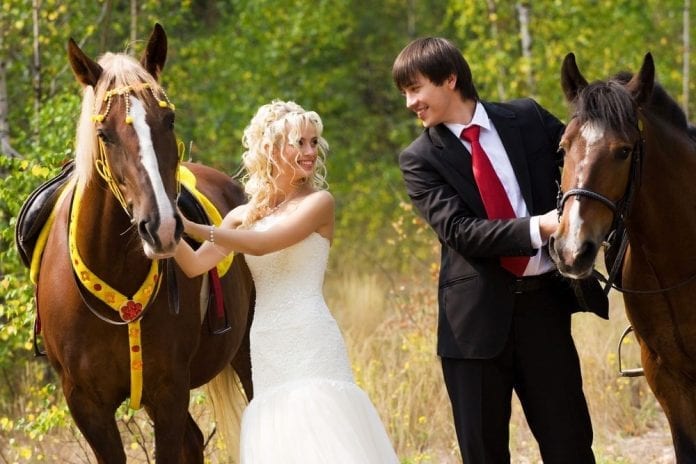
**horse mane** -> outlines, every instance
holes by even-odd
[[[94,177],[94,161],[98,155],[99,147],[93,116],[99,113],[106,94],[109,89],[130,86],[134,86],[132,93],[143,102],[147,109],[153,99],[144,97],[149,94],[163,94],[161,87],[152,75],[134,58],[124,53],[114,53],[108,52],[99,59],[98,64],[102,67],[103,71],[95,87],[89,86],[84,87],[82,105],[76,133],[75,152],[76,164],[75,175],[78,185],[88,185]],[[149,89],[141,88],[141,84],[149,84]],[[114,117],[110,113],[107,117]]]
[[[629,129],[637,127],[636,113],[633,101],[625,86],[633,76],[630,72],[620,72],[607,81],[597,81],[590,84],[580,91],[577,98],[575,116],[582,122],[591,121],[603,124],[627,137]],[[655,115],[677,128],[685,132],[689,132],[689,125],[685,113],[675,100],[671,97],[659,83],[655,82],[652,92],[645,108]]]

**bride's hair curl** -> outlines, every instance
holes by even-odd
[[[312,176],[303,181],[309,183],[315,189],[327,189],[325,160],[328,149],[328,143],[322,136],[323,124],[319,115],[313,111],[307,111],[293,101],[276,100],[260,107],[243,133],[242,143],[245,150],[242,156],[242,179],[248,199],[247,213],[242,225],[246,227],[272,211],[274,206],[271,202],[279,196],[284,196],[289,192],[285,192],[275,183],[280,171],[278,167],[278,156],[289,146],[298,148],[303,129],[310,125],[314,128],[318,137],[317,158]]]

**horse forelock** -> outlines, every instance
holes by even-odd
[[[132,93],[138,98],[142,100],[147,107],[152,100],[144,97],[154,94],[159,95],[163,93],[161,87],[154,77],[134,58],[126,54],[120,53],[106,53],[100,58],[99,63],[103,70],[102,74],[95,90],[96,96],[98,102],[103,102],[105,96],[108,91],[115,88],[120,88],[129,86],[133,87]],[[146,83],[150,88],[141,85]]]
[[[579,92],[575,108],[575,115],[581,124],[588,122],[599,126],[608,128],[617,133],[621,134],[627,138],[631,131],[637,129],[637,118],[636,109],[630,94],[619,80],[593,82]]]
[[[76,139],[76,166],[75,175],[79,184],[86,185],[92,180],[94,173],[94,161],[98,152],[98,140],[94,122],[92,117],[100,112],[106,94],[110,90],[129,86],[133,87],[131,93],[142,102],[146,109],[155,101],[152,95],[164,95],[161,87],[152,75],[134,58],[126,54],[109,52],[103,55],[98,62],[104,70],[95,88],[91,86],[85,87],[80,117],[78,123]],[[106,117],[114,117],[112,114]]]

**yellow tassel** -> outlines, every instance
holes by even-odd
[[[125,120],[126,124],[132,124],[133,122],[133,117],[129,115],[127,116],[126,116]]]
[[[162,100],[158,100],[159,107],[163,108],[167,107],[167,102]]]
[[[92,116],[92,121],[95,122],[102,122],[104,119],[104,115],[102,114],[97,114]]]

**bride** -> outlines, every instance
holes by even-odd
[[[323,298],[322,286],[334,229],[334,199],[326,189],[324,158],[329,146],[321,136],[323,126],[318,113],[305,110],[294,102],[273,101],[259,109],[244,132],[243,166],[248,203],[230,211],[219,227],[197,224],[184,219],[185,233],[204,242],[195,252],[183,239],[176,250],[176,261],[185,273],[192,277],[208,271],[232,251],[244,253],[256,287],[256,303],[250,338],[252,373],[255,396],[243,413],[241,437],[241,464],[310,463],[382,464],[399,463],[380,418],[366,394],[355,384],[345,346],[340,331]]]

